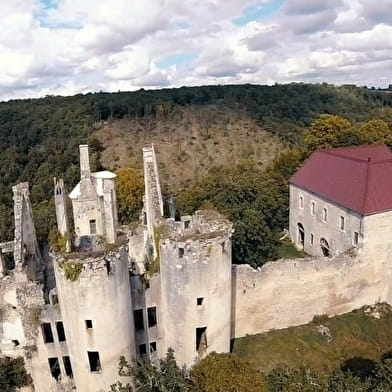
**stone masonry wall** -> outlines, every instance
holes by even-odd
[[[377,264],[369,258],[367,260],[343,255],[335,258],[315,258],[283,260],[268,263],[256,270],[247,265],[233,266],[232,337],[238,338],[246,335],[259,333],[274,329],[279,329],[307,323],[316,315],[327,314],[331,316],[349,312],[364,305],[389,300],[390,271],[386,270],[381,274]]]

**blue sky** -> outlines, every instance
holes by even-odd
[[[66,95],[94,91],[111,91],[191,85],[238,83],[256,83],[265,84],[299,82],[354,83],[360,85],[386,86],[392,82],[392,39],[391,0],[240,0],[116,0],[116,7],[113,0],[1,0],[2,32],[0,39],[0,100],[56,94]]]

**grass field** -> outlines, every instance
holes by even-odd
[[[283,240],[281,241],[281,245],[278,250],[279,254],[279,258],[285,258],[283,259],[294,258],[303,258],[308,256],[305,252],[297,250],[295,246],[291,241],[287,239],[288,240]]]
[[[383,354],[392,351],[392,308],[385,304],[379,304],[372,307],[365,307],[348,314],[327,319],[326,317],[318,317],[317,321],[310,324],[241,338],[234,341],[233,351],[246,360],[254,367],[263,372],[267,372],[278,367],[290,367],[295,368],[303,366],[312,368],[319,373],[328,372],[338,368],[347,361],[352,359],[377,361]],[[316,328],[320,324],[328,327],[333,337],[332,341],[328,343],[326,338],[320,335]]]

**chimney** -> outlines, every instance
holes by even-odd
[[[85,179],[90,178],[91,174],[90,169],[89,158],[88,145],[79,145],[80,155],[80,163],[81,175],[81,179]]]

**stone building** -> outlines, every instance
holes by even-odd
[[[392,154],[388,147],[382,145],[341,148],[315,152],[293,176],[290,181],[290,236],[297,247],[314,256],[331,256],[340,254],[349,250],[377,252],[376,242],[384,241],[389,234],[389,228],[380,223],[386,219],[392,218]]]
[[[14,186],[15,226],[14,241],[0,243],[0,355],[14,357],[23,356],[37,392],[107,392],[119,378],[118,367],[120,355],[130,360],[139,354],[155,361],[164,356],[169,347],[173,348],[178,363],[190,367],[210,352],[229,352],[231,339],[272,329],[307,323],[317,314],[341,314],[364,305],[382,301],[392,302],[390,253],[392,249],[392,206],[391,151],[385,146],[353,148],[316,152],[290,180],[290,233],[294,242],[314,257],[270,262],[257,269],[245,265],[233,266],[231,262],[232,224],[217,212],[200,210],[192,216],[166,217],[154,147],[143,148],[145,191],[139,226],[131,228],[118,225],[115,184],[116,174],[106,171],[91,174],[87,145],[80,147],[81,179],[69,196],[74,214],[68,212],[65,185],[61,179],[54,179],[54,192],[58,231],[62,236],[51,252],[42,252],[37,243],[27,183]],[[7,259],[13,254],[14,265]]]

